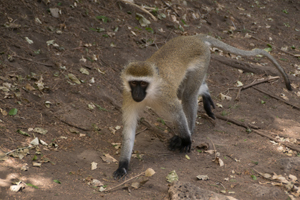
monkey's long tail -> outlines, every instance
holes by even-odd
[[[287,89],[291,91],[292,91],[291,84],[290,86],[290,81],[285,71],[284,70],[275,59],[274,57],[264,50],[260,49],[254,49],[250,51],[247,51],[236,48],[229,45],[214,38],[213,37],[200,35],[204,42],[208,42],[209,44],[207,45],[211,46],[216,47],[234,54],[244,56],[250,57],[251,56],[262,55],[266,57],[271,61],[273,62],[279,72],[280,72],[284,79],[286,86]]]

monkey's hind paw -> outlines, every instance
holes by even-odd
[[[127,174],[127,170],[124,168],[118,168],[113,174],[113,176],[115,180],[118,179],[119,179],[126,176]]]
[[[182,138],[176,135],[172,137],[169,142],[169,149],[173,151],[177,149],[181,150],[179,151],[182,152],[190,152],[191,146],[191,140],[190,136],[189,138]]]

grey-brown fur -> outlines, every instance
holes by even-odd
[[[176,37],[165,44],[146,61],[133,62],[126,66],[122,73],[121,77],[124,85],[123,98],[123,121],[124,125],[123,132],[123,140],[119,164],[119,168],[114,173],[114,178],[119,178],[127,174],[135,137],[135,132],[139,113],[147,106],[151,107],[162,116],[172,121],[175,126],[179,136],[174,136],[170,141],[170,148],[190,151],[191,145],[191,136],[194,130],[196,116],[198,107],[197,100],[199,94],[203,96],[204,107],[207,113],[210,117],[215,118],[210,108],[214,106],[207,87],[205,83],[205,79],[211,56],[210,51],[211,46],[239,55],[246,56],[254,56],[260,54],[269,58],[275,65],[284,78],[287,88],[291,90],[290,82],[285,72],[271,55],[263,50],[259,49],[248,51],[241,50],[228,45],[212,37],[200,34],[201,35]],[[131,90],[128,83],[131,81],[143,81],[149,83],[144,100],[140,102],[135,102],[132,97]]]

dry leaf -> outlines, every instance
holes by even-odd
[[[41,164],[43,163],[33,162],[33,167],[41,167]]]
[[[263,173],[261,174],[264,178],[269,179],[273,176],[272,175],[267,173]]]
[[[81,73],[87,75],[89,75],[89,71],[86,69],[82,67],[81,66],[80,71]]]
[[[209,150],[205,151],[205,153],[214,154],[215,152],[215,150]]]
[[[96,179],[93,179],[89,184],[96,187],[99,187],[104,185],[102,182]]]
[[[215,162],[217,162],[218,163],[220,167],[224,166],[224,162],[218,157],[216,157]]]
[[[131,185],[131,187],[135,188],[133,189],[138,189],[140,187],[140,183],[138,182],[133,182]]]
[[[285,94],[281,93],[281,95],[280,95],[283,99],[288,101],[289,99]]]
[[[237,81],[237,85],[235,86],[240,87],[244,86],[242,85],[244,84],[240,81]]]
[[[199,175],[198,174],[197,179],[202,180],[209,180],[209,179],[208,175]]]
[[[35,83],[40,91],[42,91],[44,88],[43,77],[41,76],[39,80],[36,82]]]
[[[297,177],[293,175],[290,174],[289,177],[292,181],[293,182],[295,183],[297,181]]]
[[[81,84],[81,83],[77,77],[73,74],[69,73],[71,74],[68,74],[68,78],[72,81],[77,84]]]
[[[113,127],[109,127],[109,129],[113,135],[114,133],[115,135],[116,131]]]
[[[216,106],[220,108],[223,108],[222,104],[218,103],[216,103]]]
[[[114,149],[119,149],[121,145],[121,143],[110,143],[116,148]]]
[[[104,156],[101,156],[102,160],[105,162],[110,164],[112,162],[117,162],[117,160],[108,154],[104,154]]]
[[[154,175],[155,173],[155,172],[152,168],[148,168],[145,172],[145,176],[150,177]]]
[[[229,101],[233,98],[227,95],[225,95],[221,93],[219,94],[222,101],[223,100],[229,100]]]
[[[277,175],[275,172],[272,178],[273,180],[277,180],[281,182],[282,183],[288,183],[288,182],[285,177],[281,176],[283,175]]]
[[[97,163],[96,162],[92,162],[91,165],[91,170],[93,170],[97,169]]]
[[[172,171],[168,174],[166,178],[167,180],[167,182],[171,183],[175,181],[178,181],[178,176],[175,170]]]

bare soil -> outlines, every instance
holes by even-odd
[[[0,199],[169,199],[166,177],[172,170],[176,170],[180,181],[189,182],[201,188],[241,199],[289,199],[284,186],[275,186],[256,172],[280,174],[286,177],[291,174],[300,178],[299,144],[300,136],[300,95],[299,60],[294,54],[300,54],[300,2],[296,0],[274,0],[256,1],[232,0],[174,1],[168,2],[172,9],[159,0],[135,0],[136,5],[145,5],[153,9],[158,8],[154,15],[164,13],[167,17],[156,21],[140,9],[116,0],[101,1],[41,0],[1,0],[0,5],[0,87],[0,149],[0,153],[6,153],[27,146],[36,137],[49,144],[54,143],[50,147],[39,145],[40,155],[34,147],[23,159],[9,157],[0,163]],[[118,168],[116,163],[108,164],[101,159],[102,154],[109,154],[118,160],[119,152],[111,143],[121,143],[122,122],[120,107],[122,103],[122,85],[119,75],[124,65],[131,61],[146,59],[171,38],[183,35],[193,35],[199,33],[208,34],[238,48],[248,50],[255,48],[272,48],[271,53],[286,71],[292,83],[293,91],[287,91],[282,77],[273,82],[262,83],[241,91],[239,101],[234,100],[238,92],[236,85],[237,81],[247,85],[260,78],[266,78],[270,75],[280,75],[275,69],[274,65],[265,58],[241,58],[218,51],[213,55],[207,80],[213,100],[223,106],[214,108],[214,114],[237,121],[248,128],[218,118],[214,121],[206,118],[200,101],[196,128],[193,138],[192,151],[188,154],[189,160],[184,153],[168,151],[167,140],[173,134],[159,117],[146,110],[143,116],[154,127],[166,132],[165,138],[158,137],[155,131],[146,130],[143,124],[139,124],[134,150],[139,158],[132,158],[128,179],[152,167],[157,173],[138,189],[129,188],[130,184],[118,188],[108,193],[99,193],[99,188],[88,185],[89,180],[98,179],[108,188],[113,187],[121,182],[113,180],[112,173]],[[206,142],[211,150],[216,149],[225,165],[221,167],[212,160],[216,157],[196,148]],[[22,191],[13,192],[9,189],[12,183],[20,180],[29,185]],[[140,13],[152,22],[147,29],[141,26],[135,14]],[[286,139],[284,143],[296,148],[292,151],[284,145],[274,144],[269,138]],[[255,126],[271,138],[264,137],[256,133],[250,125]],[[49,130],[45,135],[34,132],[31,128],[38,128]],[[197,180],[196,175],[208,175],[209,180],[205,181]],[[231,96],[233,100],[220,100],[220,93]],[[74,83],[68,74],[73,74],[80,80],[80,84]],[[8,115],[9,111],[15,107],[18,111],[16,115]],[[99,163],[96,170],[91,170],[91,162]],[[26,171],[19,170],[26,162],[30,168]],[[34,160],[41,163],[41,167],[33,167]],[[88,71],[88,75],[80,73],[81,67]],[[18,130],[27,132],[30,137],[20,134]],[[244,72],[238,71],[234,66],[243,68]],[[89,108],[89,104],[95,105],[94,109]],[[59,11],[56,17],[54,8]],[[29,44],[26,37],[34,43]],[[118,125],[121,129],[115,130]]]

